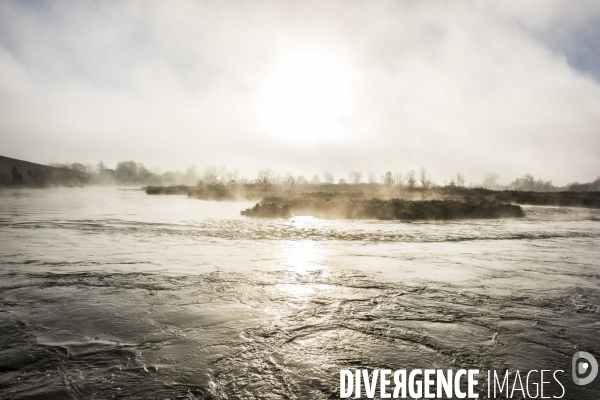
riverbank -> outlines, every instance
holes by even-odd
[[[463,202],[467,203],[490,202],[524,205],[572,207],[579,207],[600,209],[600,192],[549,192],[499,191],[480,188],[470,188],[449,186],[426,188],[387,187],[380,185],[363,184],[359,185],[309,185],[300,188],[294,193],[289,193],[274,185],[242,184],[236,185],[210,184],[198,186],[149,186],[144,188],[148,195],[182,195],[203,200],[216,201],[255,201],[275,197],[282,199],[297,198],[328,199],[356,199],[367,200],[380,199],[386,201],[394,199],[409,201],[425,201],[430,200]]]

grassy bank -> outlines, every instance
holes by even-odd
[[[349,219],[409,220],[477,219],[523,217],[523,212],[520,206],[484,200],[474,201],[436,200],[414,201],[398,199],[333,199],[302,196],[304,197],[278,198],[267,198],[258,203],[254,207],[241,212],[242,215],[253,217],[288,217],[292,215],[307,215],[326,218]]]
[[[257,185],[234,185],[212,184],[207,185],[185,186],[186,185],[168,186],[149,186],[144,189],[148,195],[184,195],[202,200],[219,201],[224,201],[257,200],[276,193],[270,188],[264,188]]]
[[[526,205],[553,206],[572,207],[600,208],[600,192],[553,192],[545,193],[516,191],[503,191],[499,192],[495,192],[487,196],[491,199],[502,202],[507,202]]]
[[[394,199],[417,201],[437,200],[444,201],[476,202],[483,201],[524,205],[600,208],[600,192],[550,192],[498,191],[480,188],[450,187],[417,188],[395,187],[387,187],[380,185],[309,185],[299,188],[292,196],[276,185],[243,184],[237,185],[210,184],[195,186],[150,186],[146,188],[146,193],[150,195],[166,194],[171,195],[183,195],[204,200],[230,201],[243,200],[258,200],[272,197],[287,198],[291,196],[299,198],[329,199],[333,200],[344,199],[360,199],[364,200],[377,199],[389,200]]]

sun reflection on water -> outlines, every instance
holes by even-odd
[[[301,301],[305,302],[310,300],[314,297],[316,293],[316,289],[313,285],[309,284],[280,284],[275,286],[279,292],[287,298],[292,299],[297,301]]]
[[[276,285],[279,292],[290,299],[294,299],[298,301],[308,301],[316,295],[316,287],[303,279],[297,279],[300,277],[323,269],[326,254],[326,250],[324,246],[318,242],[311,240],[303,240],[301,241],[290,241],[282,242],[277,253],[278,262],[280,266],[292,273],[289,282]],[[298,229],[303,230],[322,229],[325,225],[324,221],[311,217],[293,217],[290,222]]]
[[[304,240],[305,241],[293,242],[285,242],[279,252],[278,257],[280,265],[296,273],[305,274],[312,271],[318,270],[323,268],[323,263],[325,256],[325,250],[314,241]]]

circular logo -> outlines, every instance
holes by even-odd
[[[575,384],[580,385],[586,385],[592,382],[596,377],[598,373],[598,364],[595,358],[590,354],[586,352],[580,351],[574,354],[572,361],[572,377]]]

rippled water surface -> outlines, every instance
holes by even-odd
[[[600,399],[600,384],[575,388],[570,381],[571,355],[579,349],[600,355],[600,210],[525,206],[525,219],[421,222],[338,221],[301,217],[286,219],[248,219],[238,213],[252,204],[205,202],[178,196],[148,196],[140,190],[95,189],[0,190],[0,398],[215,398],[219,399],[254,398],[337,398],[340,368],[403,368],[564,369],[568,398]]]

